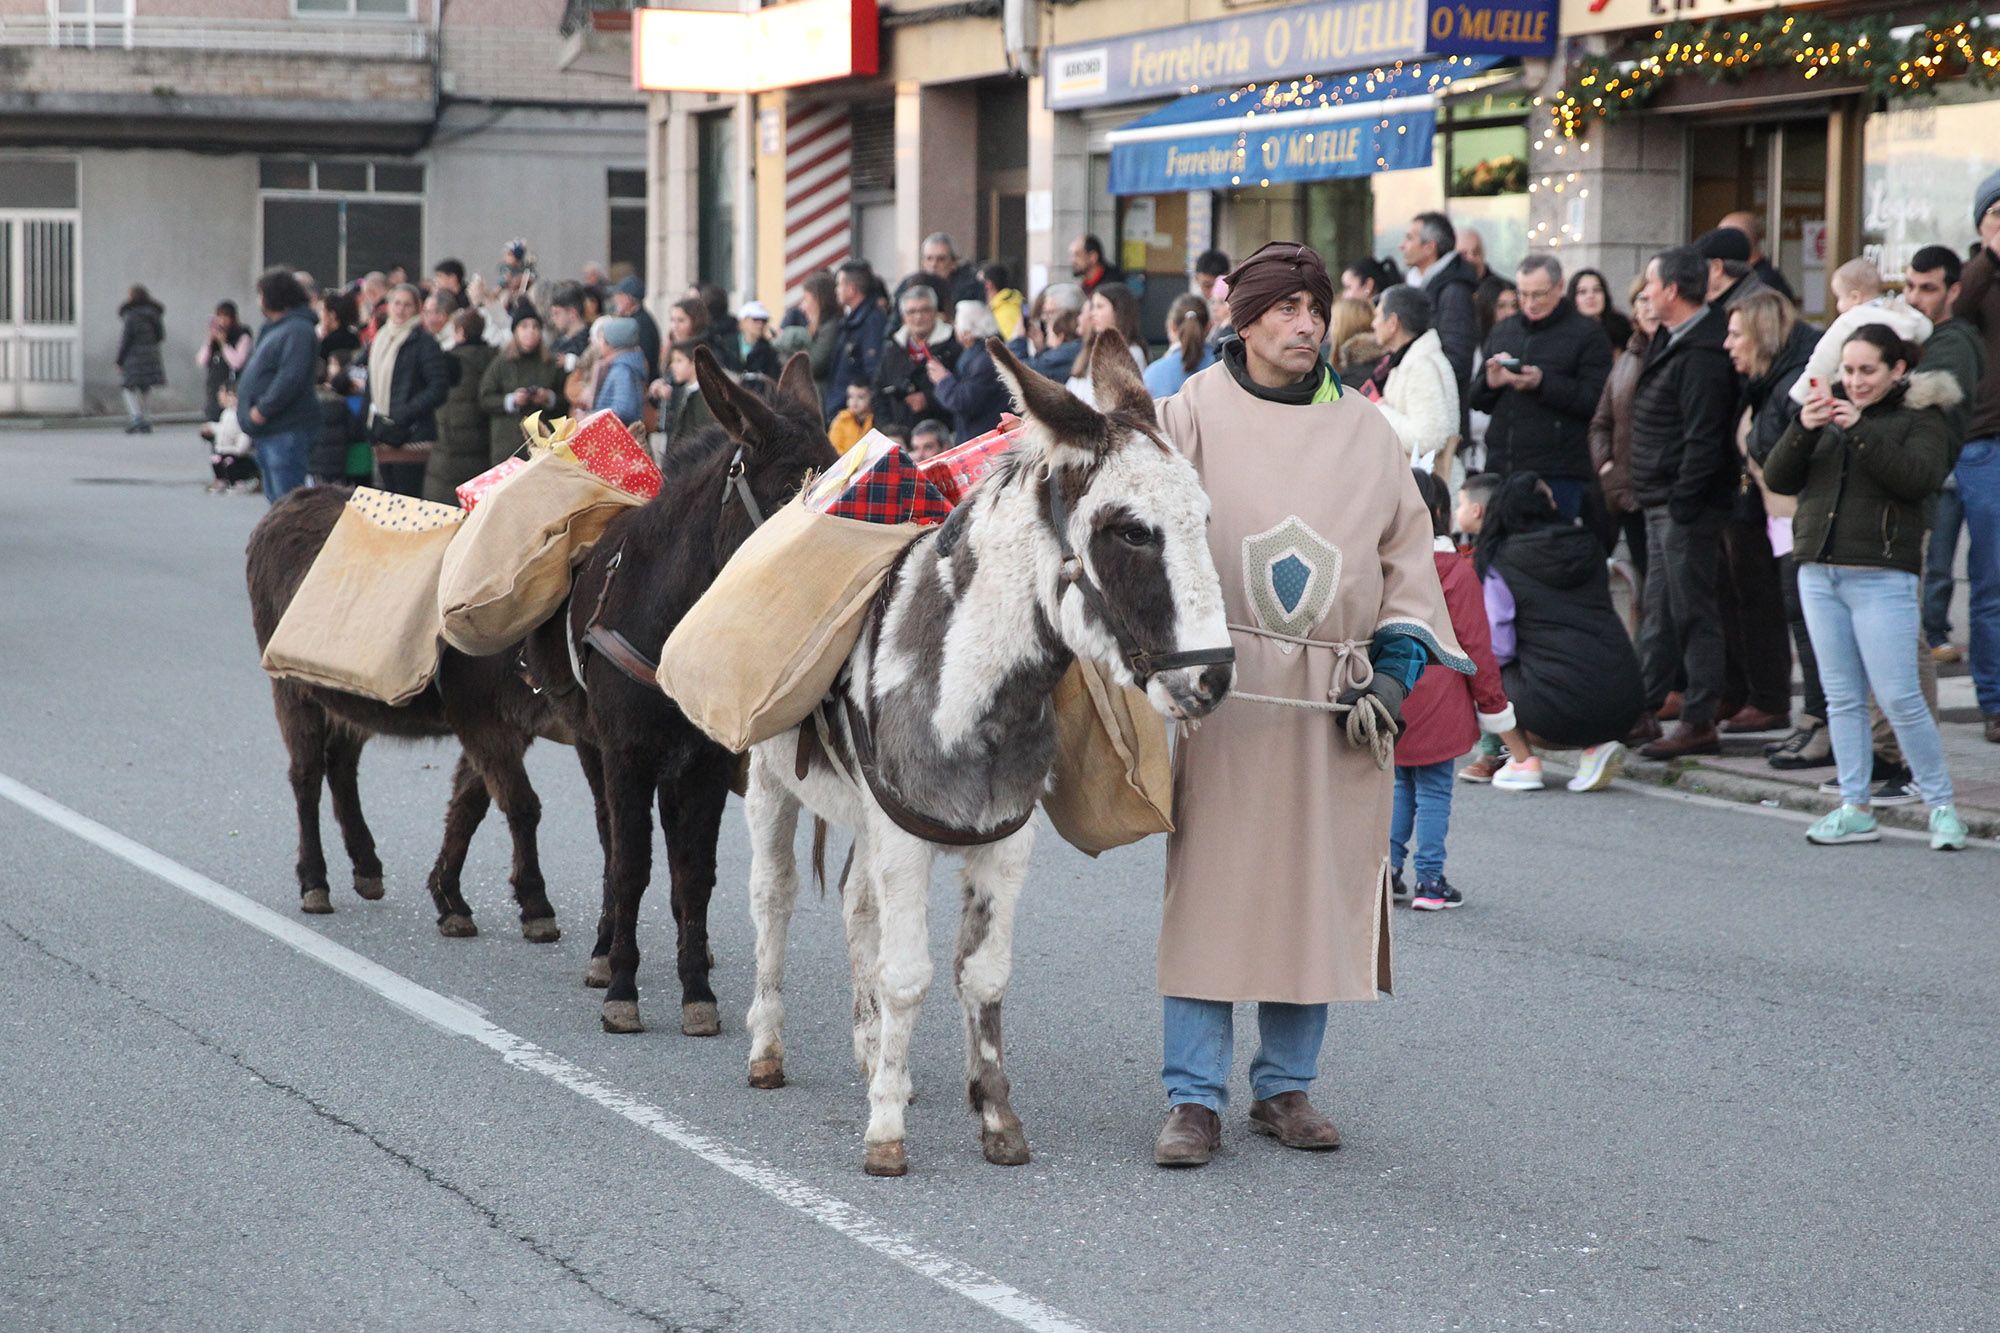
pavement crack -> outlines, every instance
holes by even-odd
[[[599,1300],[633,1319],[676,1333],[697,1333],[706,1326],[683,1326],[601,1288],[593,1277],[548,1243],[509,1224],[497,1210],[371,1130],[333,1110],[302,1089],[268,1073],[206,1033],[51,946],[1,917],[0,927],[45,958],[95,986],[112,993],[136,1009],[188,1036],[204,1049],[224,1059],[270,1089],[296,1101],[320,1119],[365,1141],[379,1152],[469,1209],[491,1230],[528,1250]],[[477,1304],[471,1293],[445,1278],[445,1285]],[[733,1321],[734,1310],[724,1316],[723,1325]]]

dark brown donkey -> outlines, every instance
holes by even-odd
[[[474,658],[446,649],[434,685],[404,705],[393,706],[341,691],[280,679],[272,680],[276,716],[288,751],[299,826],[297,873],[305,913],[333,911],[320,832],[321,781],[331,788],[333,808],[353,867],[355,892],[369,900],[384,894],[383,868],[360,805],[356,773],[364,744],[375,735],[404,740],[458,738],[463,748],[453,778],[444,842],[428,880],[442,935],[461,938],[478,933],[459,883],[470,840],[493,800],[500,805],[513,837],[512,883],[526,940],[551,943],[560,937],[539,864],[536,838],[541,806],[522,763],[527,748],[537,736],[567,743],[569,736],[542,696],[533,693],[513,669],[513,655]],[[256,640],[263,649],[337,520],[350,492],[343,488],[317,487],[294,492],[274,505],[253,531],[248,545],[247,574]]]
[[[578,646],[585,691],[561,693],[554,705],[575,733],[579,754],[599,798],[600,832],[608,849],[603,906],[586,984],[608,988],[601,1015],[605,1031],[639,1032],[636,921],[651,875],[654,804],[659,808],[669,861],[684,1034],[704,1036],[719,1032],[707,925],[720,823],[740,759],[704,736],[658,688],[640,654],[658,654],[667,637],[756,525],[796,495],[807,473],[829,467],[837,458],[826,437],[806,355],[792,357],[770,402],[732,381],[704,347],[695,356],[703,399],[717,422],[668,456],[660,497],[615,519],[576,575],[568,610],[530,635],[526,658],[534,678],[546,682],[572,677],[571,643]],[[592,627],[623,636],[612,657],[583,646]]]

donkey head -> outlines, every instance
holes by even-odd
[[[831,467],[838,458],[826,436],[818,395],[814,388],[807,353],[797,352],[784,367],[770,401],[732,379],[705,344],[694,351],[697,382],[708,410],[736,448],[725,453],[728,460],[722,491],[723,517],[717,529],[718,563],[726,559],[747,536],[757,522],[737,485],[739,477],[758,513],[767,518],[795,496],[807,474]]]
[[[1065,561],[1057,577],[1057,629],[1073,653],[1099,662],[1120,682],[1144,689],[1156,710],[1172,719],[1195,720],[1216,708],[1233,680],[1223,598],[1205,533],[1210,503],[1192,466],[1160,436],[1153,403],[1121,338],[1096,338],[1088,366],[1097,409],[1019,362],[996,337],[986,344],[1029,429],[1025,459],[1037,468],[1046,515],[1056,524]]]

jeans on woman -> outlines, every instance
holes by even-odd
[[[1432,764],[1396,767],[1389,853],[1394,871],[1401,875],[1413,833],[1415,840],[1414,866],[1418,883],[1434,883],[1442,878],[1454,783],[1453,761]]]
[[[1867,806],[1874,762],[1869,727],[1868,697],[1870,689],[1890,723],[1924,801],[1933,808],[1953,802],[1953,792],[1937,727],[1922,694],[1915,652],[1920,620],[1918,575],[1894,569],[1805,563],[1798,570],[1799,592],[1827,697],[1827,716],[1843,804]]]
[[[146,409],[149,390],[145,388],[125,388],[121,392],[128,411],[128,416],[132,425],[144,424],[147,420]]]
[[[305,485],[314,433],[305,431],[271,433],[254,439],[254,450],[262,480],[264,494],[268,502],[274,503],[288,493]]]
[[[1227,1085],[1233,1059],[1233,1008],[1231,1002],[1168,996],[1164,998],[1164,1059],[1162,1075],[1170,1105],[1194,1103],[1220,1113],[1228,1102]],[[1295,1004],[1265,1001],[1256,1005],[1260,1044],[1249,1071],[1254,1098],[1263,1101],[1287,1091],[1305,1091],[1314,1080],[1327,1017],[1327,1004]]]

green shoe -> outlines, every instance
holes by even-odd
[[[1963,850],[1967,847],[1968,831],[1967,826],[1957,814],[1953,806],[1948,804],[1934,808],[1930,814],[1931,846],[1933,850]]]
[[[1818,845],[1834,845],[1880,841],[1879,827],[1876,820],[1868,810],[1849,805],[1843,805],[1812,825],[1806,835],[1808,841]]]

